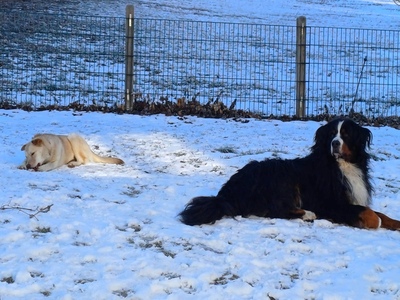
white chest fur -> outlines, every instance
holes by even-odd
[[[367,189],[362,171],[356,167],[352,164],[347,162],[342,159],[338,159],[339,166],[343,174],[346,178],[349,184],[350,189],[349,196],[351,200],[354,205],[368,206],[370,202],[370,196]]]

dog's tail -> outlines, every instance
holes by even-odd
[[[124,161],[118,158],[114,157],[110,157],[100,156],[93,152],[85,139],[76,133],[72,133],[67,136],[67,138],[71,144],[72,150],[75,154],[75,158],[78,163],[77,165],[81,164],[85,164],[90,162],[99,163],[117,164],[120,165],[124,164]]]
[[[217,196],[210,197],[198,197],[194,198],[188,203],[183,211],[179,215],[181,220],[184,224],[193,226],[194,225],[206,224],[213,223],[218,220],[225,216],[230,216],[232,217],[236,215],[232,206],[222,198]]]
[[[92,158],[93,162],[98,163],[105,163],[112,164],[123,165],[124,163],[124,161],[118,158],[114,157],[106,157],[100,156],[94,153],[93,152]]]

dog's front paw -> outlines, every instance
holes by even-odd
[[[46,169],[45,165],[37,165],[37,166],[33,168],[32,167],[33,171],[39,172],[42,172],[47,171],[47,167]]]
[[[316,219],[317,219],[317,217],[315,213],[311,211],[304,210],[305,212],[305,213],[302,217],[303,220],[306,221],[312,221]]]

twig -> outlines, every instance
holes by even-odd
[[[357,100],[356,98],[357,98],[358,91],[360,84],[363,73],[364,68],[367,61],[367,56],[365,56],[361,71],[358,80],[354,97],[352,102],[352,106],[349,115],[351,118],[354,112],[354,105]]]
[[[37,215],[41,213],[45,213],[49,212],[53,204],[51,204],[45,207],[35,209],[18,206],[12,206],[9,204],[8,204],[0,207],[0,210],[16,210],[23,213],[27,214],[29,217],[30,218],[34,218],[38,220]],[[33,212],[34,213],[29,213],[29,212]]]

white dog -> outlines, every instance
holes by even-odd
[[[77,134],[64,135],[44,134],[36,134],[30,142],[22,146],[21,150],[25,152],[26,159],[19,168],[24,169],[32,169],[36,171],[49,171],[65,165],[73,167],[89,163],[98,163],[125,164],[120,158],[102,157],[95,154],[90,148],[86,141],[82,137]]]

